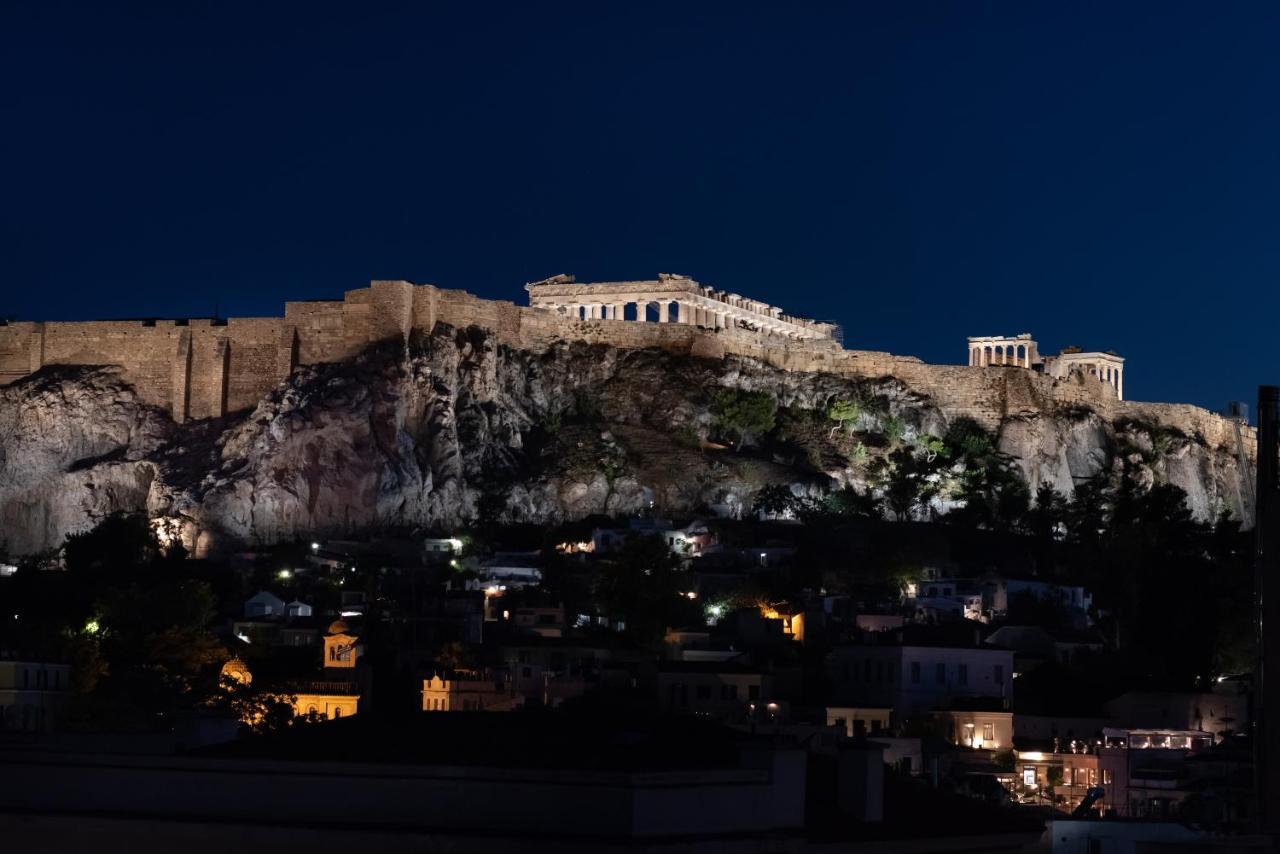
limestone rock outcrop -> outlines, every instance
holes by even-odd
[[[942,434],[953,419],[985,406],[985,423],[998,425],[998,448],[1015,459],[1032,487],[1046,481],[1067,494],[1078,481],[1115,466],[1120,454],[1139,454],[1152,474],[1184,489],[1197,517],[1212,518],[1225,508],[1248,519],[1246,484],[1226,421],[1194,408],[1123,403],[1125,416],[1047,402],[1012,405],[990,372],[945,370],[946,390],[929,386],[925,365],[908,378],[786,371],[749,357],[691,358],[660,351],[564,341],[538,351],[511,348],[483,328],[437,325],[433,332],[370,347],[354,358],[300,367],[248,411],[176,425],[164,412],[141,401],[115,368],[49,367],[0,390],[0,540],[11,555],[48,549],[114,511],[145,511],[197,553],[238,545],[360,532],[452,527],[489,512],[509,521],[543,522],[654,509],[671,514],[746,511],[762,484],[784,484],[816,494],[835,482],[858,482],[857,473],[835,467],[822,472],[789,458],[699,448],[711,420],[709,405],[715,390],[726,386],[767,392],[785,406],[822,410],[833,398],[873,395],[909,432]],[[957,389],[954,377],[973,375],[973,389]]]
[[[141,402],[116,369],[66,366],[47,369],[13,386],[0,388],[0,545],[12,554],[24,554],[62,543],[66,534],[86,528],[95,520],[117,509],[144,509],[157,471],[151,458],[167,439],[173,426],[164,413]]]

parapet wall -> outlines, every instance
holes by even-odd
[[[1197,407],[1118,401],[1113,389],[1091,377],[1057,379],[1015,367],[930,366],[913,357],[844,349],[830,339],[793,340],[742,329],[707,329],[687,324],[575,319],[509,302],[482,299],[465,292],[399,281],[375,281],[368,287],[345,292],[343,300],[286,302],[284,317],[175,321],[26,322],[0,326],[0,385],[52,364],[119,365],[145,402],[169,411],[176,421],[213,417],[251,407],[299,365],[336,361],[353,356],[373,342],[408,336],[412,329],[431,330],[440,322],[461,328],[474,325],[491,330],[504,345],[538,351],[566,339],[625,348],[659,348],[678,355],[720,359],[729,354],[753,358],[782,369],[865,378],[893,377],[931,398],[950,416],[967,416],[994,430],[1006,417],[1050,411],[1060,406],[1088,406],[1107,418],[1132,417],[1202,435],[1214,445],[1234,441],[1231,422]]]

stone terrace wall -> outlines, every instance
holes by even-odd
[[[235,318],[220,324],[207,319],[175,320],[24,323],[0,327],[0,383],[11,382],[46,365],[119,365],[145,403],[169,411],[176,420],[211,417],[252,406],[292,368],[292,359],[282,366],[278,351],[291,342],[281,340],[281,318]]]
[[[413,329],[432,330],[438,322],[461,328],[477,326],[493,331],[501,343],[518,349],[539,350],[568,339],[628,348],[659,348],[678,355],[720,359],[729,354],[752,358],[783,369],[864,378],[892,377],[934,400],[949,417],[967,416],[994,430],[1007,418],[1051,412],[1060,407],[1089,407],[1108,419],[1127,417],[1175,428],[1217,446],[1234,442],[1234,428],[1227,420],[1194,406],[1118,402],[1112,389],[1091,377],[1059,380],[1019,368],[928,365],[915,358],[870,351],[843,350],[832,340],[789,340],[741,329],[706,329],[687,324],[605,320],[576,320],[510,302],[482,299],[465,292],[399,281],[373,281],[369,287],[345,292],[343,300],[287,302],[283,318],[234,318],[220,324],[209,320],[18,323],[0,326],[0,384],[13,381],[48,364],[113,364],[121,367],[144,401],[170,412],[176,420],[213,417],[250,407],[298,366],[349,358],[376,341],[408,336]]]

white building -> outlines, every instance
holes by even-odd
[[[1012,749],[1014,734],[1013,712],[1005,710],[959,709],[935,711],[933,717],[941,722],[950,742],[963,747],[991,750]]]
[[[15,730],[31,732],[47,732],[54,728],[57,718],[70,698],[70,665],[41,662],[0,660],[0,730]]]
[[[655,518],[637,518],[631,520],[628,528],[595,528],[592,533],[592,551],[597,554],[608,553],[621,547],[630,536],[655,536],[663,540],[674,554],[690,557],[700,555],[715,542],[704,521],[695,520],[682,527],[675,526],[670,520]]]
[[[538,585],[542,579],[542,572],[540,566],[540,553],[535,552],[499,552],[483,562],[476,571],[480,582],[481,589],[494,585],[512,588],[519,588]]]
[[[887,707],[828,706],[826,710],[826,725],[840,728],[847,738],[859,738],[869,735],[877,735],[889,732],[892,716],[892,709]]]
[[[279,597],[267,591],[260,591],[244,603],[244,616],[248,618],[274,616],[284,616],[286,611],[286,603]]]
[[[949,708],[959,698],[993,698],[1007,709],[1012,697],[1013,651],[994,648],[927,646],[865,643],[838,647],[828,655],[827,669],[837,695],[861,705],[889,707],[901,718],[935,710]]]
[[[982,607],[993,617],[1001,617],[1008,613],[1010,603],[1020,596],[1029,596],[1041,601],[1058,603],[1067,611],[1077,625],[1086,626],[1092,622],[1089,613],[1092,606],[1092,596],[1085,587],[1074,585],[1064,585],[1037,579],[1011,578],[989,575],[982,583]]]
[[[984,608],[982,592],[972,579],[944,577],[938,569],[926,569],[920,577],[907,581],[904,587],[903,604],[917,619],[935,621],[942,618],[956,618],[984,622],[989,621]]]
[[[461,540],[456,538],[427,538],[422,541],[422,554],[424,559],[428,561],[435,560],[448,560],[460,553],[463,544]]]
[[[695,661],[669,661],[659,664],[656,678],[657,700],[662,709],[673,712],[708,715],[727,722],[739,722],[754,716],[766,720],[781,720],[781,703],[774,696],[773,676],[732,662]]]

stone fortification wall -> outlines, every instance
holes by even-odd
[[[49,364],[119,365],[144,402],[171,412],[178,419],[207,417],[250,406],[286,374],[277,362],[280,319],[236,319],[219,324],[208,319],[140,321],[17,323],[0,328],[0,383],[10,382]]]
[[[287,302],[283,318],[233,318],[226,321],[186,320],[14,323],[0,327],[0,384],[10,382],[49,364],[119,365],[144,402],[171,412],[175,420],[214,417],[252,406],[299,365],[336,361],[353,356],[372,342],[407,336],[414,329],[431,330],[438,322],[458,327],[479,326],[493,331],[503,345],[536,351],[568,339],[626,348],[660,348],[674,354],[710,358],[738,355],[790,370],[866,378],[893,377],[932,399],[951,416],[968,416],[993,430],[1008,418],[1050,412],[1058,408],[1087,406],[1108,419],[1128,417],[1200,435],[1213,446],[1234,442],[1234,428],[1228,421],[1197,407],[1118,401],[1112,389],[1091,377],[1058,379],[1018,368],[929,365],[915,358],[870,351],[845,350],[830,339],[793,340],[744,329],[708,329],[689,324],[573,319],[546,310],[479,298],[468,293],[399,281],[375,281],[368,287],[345,292],[343,300]]]

